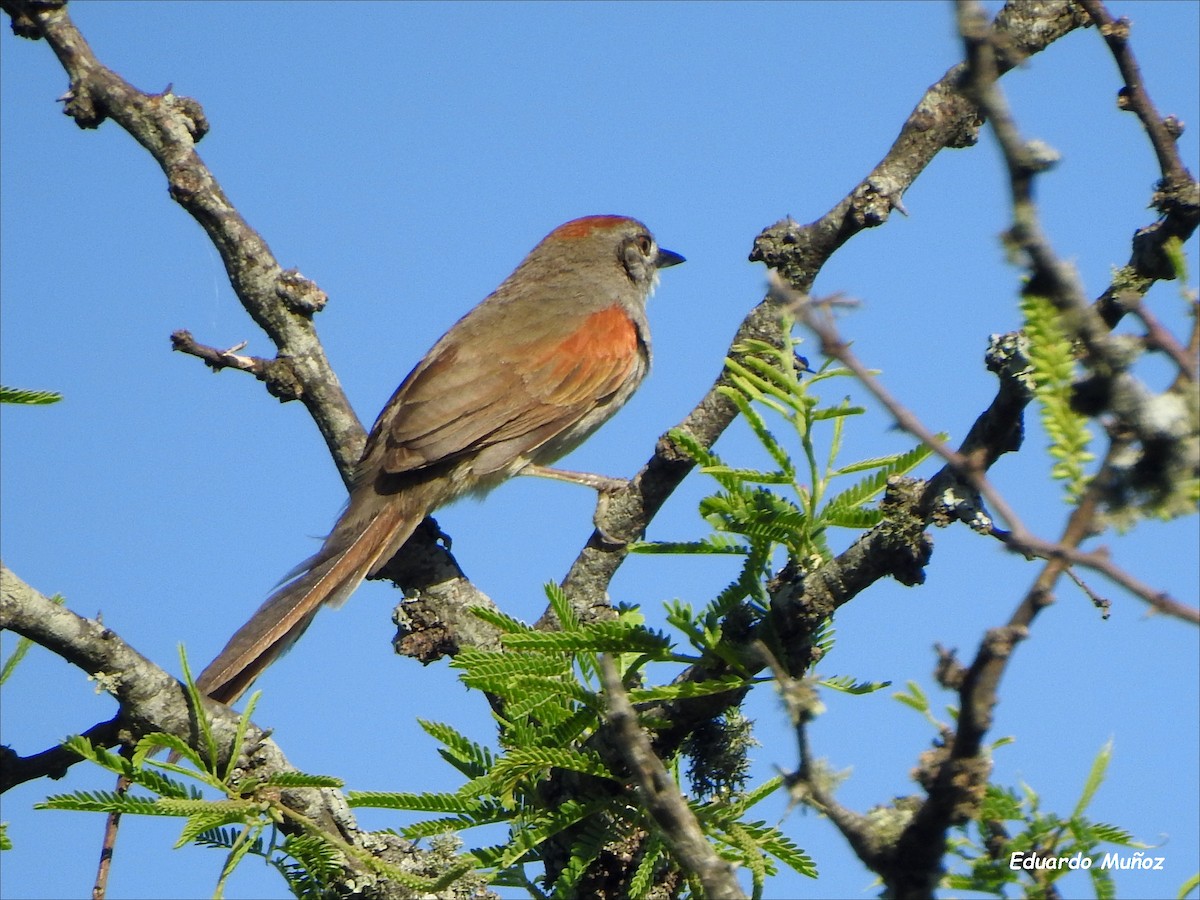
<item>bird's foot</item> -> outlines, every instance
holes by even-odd
[[[521,474],[543,477],[583,485],[596,490],[598,494],[596,511],[593,517],[593,521],[597,534],[605,545],[613,547],[625,546],[629,541],[616,538],[607,531],[601,522],[606,519],[610,501],[613,494],[626,488],[630,483],[629,479],[616,478],[590,473],[558,469],[531,463],[521,470]]]

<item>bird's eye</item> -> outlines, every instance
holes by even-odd
[[[648,235],[643,234],[638,236],[637,241],[637,246],[642,255],[647,257],[651,254],[653,243],[651,239]]]

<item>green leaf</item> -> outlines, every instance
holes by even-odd
[[[504,633],[514,633],[532,630],[532,627],[498,610],[481,606],[473,606],[468,609],[474,616],[492,625]]]
[[[1027,353],[1032,369],[1034,392],[1039,402],[1042,424],[1051,441],[1050,455],[1059,461],[1050,470],[1054,478],[1066,481],[1066,499],[1073,503],[1081,496],[1086,484],[1084,466],[1094,458],[1086,449],[1091,438],[1086,426],[1086,417],[1075,411],[1072,405],[1073,385],[1076,367],[1075,350],[1062,316],[1049,298],[1026,293],[1021,299],[1021,309],[1025,319],[1024,332],[1029,344]]]
[[[242,801],[195,801],[204,804],[189,816],[173,848],[178,849],[190,843],[201,833],[223,825],[246,822],[248,816],[255,816],[259,810],[257,805]],[[244,852],[236,857],[240,859]]]
[[[852,507],[842,509],[838,508],[826,510],[819,514],[820,521],[825,525],[832,527],[840,527],[864,530],[879,524],[883,519],[883,512],[877,509]]]
[[[689,681],[629,690],[628,693],[630,701],[634,704],[655,701],[664,701],[716,695],[744,688],[755,682],[735,676],[724,676],[719,678],[696,682]]]
[[[26,405],[47,405],[62,401],[62,394],[53,391],[20,389],[0,385],[0,403],[8,403]]]
[[[313,788],[317,789],[326,788],[339,789],[344,786],[344,781],[338,777],[295,772],[276,772],[261,780],[260,785],[267,787],[294,788]]]
[[[902,454],[865,461],[871,465],[864,467],[878,470],[855,485],[831,498],[825,505],[820,515],[822,521],[834,510],[854,508],[882,493],[886,488],[890,476],[906,474],[928,457],[932,451],[926,445],[922,444]],[[844,467],[839,473],[858,471],[863,464]],[[939,439],[945,439],[945,435],[938,435]]]
[[[132,762],[134,768],[141,769],[153,754],[157,753],[164,749],[177,753],[183,758],[194,764],[197,768],[202,770],[203,766],[198,754],[181,738],[175,735],[163,732],[154,732],[144,736],[135,747]]]
[[[668,433],[669,438],[680,450],[698,465],[703,466],[712,466],[721,464],[720,458],[687,431],[681,428],[673,428]]]
[[[854,695],[868,694],[890,686],[892,682],[888,681],[878,682],[858,682],[850,676],[833,676],[820,679],[818,683],[824,686],[835,690]]]
[[[117,812],[143,815],[166,816],[179,815],[159,805],[159,801],[155,798],[131,794],[101,791],[92,792],[78,791],[70,794],[51,795],[41,802],[34,804],[34,809],[53,809],[88,812]]]
[[[926,713],[930,713],[930,705],[927,697],[916,682],[908,680],[907,684],[908,694],[900,692],[893,694],[893,698],[919,712]]]
[[[652,832],[646,840],[642,848],[642,857],[629,882],[629,889],[631,900],[643,900],[654,886],[654,876],[659,864],[666,855],[666,845],[657,832]]]
[[[862,407],[842,405],[837,407],[815,410],[812,415],[814,421],[858,415],[862,415],[867,411]]]
[[[1113,743],[1111,737],[1098,753],[1091,767],[1082,793],[1072,813],[1072,818],[1078,818],[1082,816],[1103,781],[1106,772],[1112,757]]]
[[[469,815],[481,808],[480,800],[457,793],[428,793],[360,791],[348,791],[346,797],[350,808],[376,808],[450,814],[460,814]]]
[[[765,472],[753,469],[737,468],[725,465],[701,467],[701,472],[716,477],[728,477],[740,482],[749,483],[772,484],[791,484],[795,477],[785,472]]]
[[[767,450],[781,470],[791,478],[795,473],[795,468],[790,458],[768,427],[762,417],[752,405],[746,391],[746,385],[742,380],[735,377],[734,381],[738,389],[722,386],[717,390],[734,402],[763,447]],[[720,467],[711,465],[704,467],[711,470]]]
[[[484,813],[483,809],[471,816],[454,816],[422,821],[400,828],[400,834],[408,840],[418,840],[443,834],[461,832],[471,828],[511,821],[514,813],[498,805],[486,807],[488,814]]]
[[[671,641],[665,634],[639,626],[634,626],[618,621],[607,621],[588,624],[574,632],[538,632],[504,635],[501,640],[507,648],[514,650],[529,650],[567,652],[587,651],[592,652],[665,652],[670,649]]]
[[[613,779],[613,774],[597,753],[572,750],[567,748],[531,747],[521,747],[510,752],[496,762],[492,774],[496,782],[511,781],[514,777],[531,775],[552,769],[571,771],[606,779]]]
[[[680,542],[658,541],[651,542],[639,541],[631,543],[628,548],[630,553],[653,554],[674,554],[721,555],[745,555],[749,550],[745,543],[725,534],[714,534],[698,541]]]
[[[7,682],[15,668],[26,655],[33,644],[32,640],[23,636],[18,639],[17,644],[12,653],[0,669],[0,686]],[[52,603],[62,606],[65,602],[65,597],[57,594],[50,598]]]
[[[571,670],[570,661],[564,657],[545,654],[519,654],[463,648],[450,665],[454,668],[465,669],[463,680],[471,679],[476,682],[482,679],[494,679],[507,680],[520,675],[535,675],[551,678],[569,677]],[[536,632],[521,632],[516,635],[506,635],[505,638],[540,634]]]
[[[565,591],[559,585],[552,583],[545,583],[544,589],[552,610],[559,622],[563,632],[577,632],[581,627],[579,618]]]
[[[438,751],[440,755],[469,778],[481,776],[489,771],[494,761],[491,750],[471,740],[447,724],[418,719],[420,727],[445,746]]]

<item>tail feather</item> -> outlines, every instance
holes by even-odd
[[[336,605],[344,601],[381,560],[385,561],[403,544],[425,515],[424,504],[418,512],[392,498],[392,502],[365,513],[354,509],[353,503],[339,521],[321,551],[305,563],[286,584],[274,592],[234,635],[214,661],[205,669],[196,682],[201,693],[227,705],[236,701],[262,672],[291,646],[305,631],[322,605],[329,603]]]

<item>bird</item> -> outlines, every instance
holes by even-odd
[[[523,472],[600,485],[605,479],[546,468],[589,436],[627,402],[647,374],[652,356],[646,305],[658,282],[659,270],[685,262],[682,255],[659,247],[652,233],[638,220],[624,216],[595,215],[572,220],[552,230],[496,289],[448,330],[402,381],[375,421],[352,477],[347,505],[319,550],[291,571],[195,681],[201,694],[228,705],[237,701],[264,670],[301,636],[322,606],[340,606],[364,579],[381,570],[429,513],[465,494],[482,495],[506,479]]]

